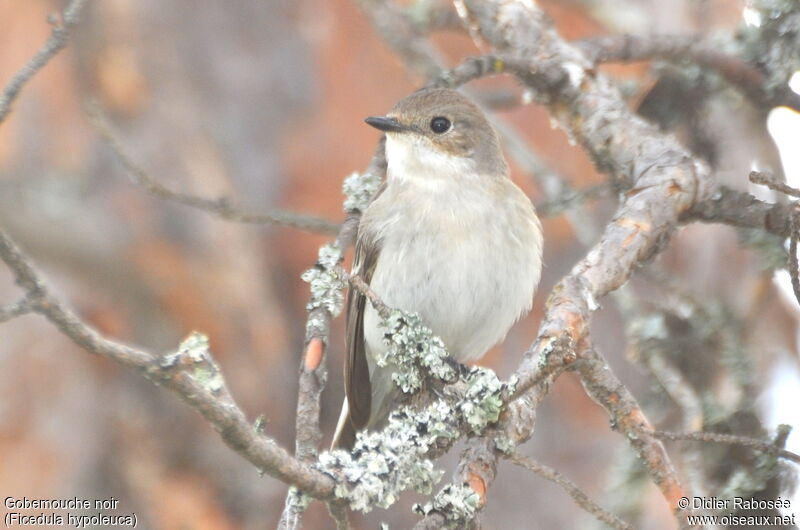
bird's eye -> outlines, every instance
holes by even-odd
[[[430,127],[433,132],[437,134],[441,134],[447,132],[451,127],[451,121],[444,117],[434,117],[430,123]]]

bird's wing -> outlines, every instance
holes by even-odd
[[[348,301],[346,319],[346,355],[344,375],[345,383],[345,391],[348,402],[350,421],[356,431],[362,429],[367,423],[370,417],[371,403],[371,387],[363,324],[367,301],[366,297],[357,290],[351,287],[348,292]],[[356,246],[353,269],[353,273],[359,275],[366,283],[370,284],[380,251],[380,243],[369,238],[364,234],[359,234]]]

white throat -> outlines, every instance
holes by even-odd
[[[458,182],[475,174],[475,163],[470,158],[452,155],[435,148],[427,138],[407,133],[388,133],[386,137],[386,155],[388,167],[388,176],[390,180],[404,181],[429,187],[438,186],[450,182]]]

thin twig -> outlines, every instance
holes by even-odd
[[[751,171],[749,175],[749,179],[752,183],[763,185],[774,191],[782,193],[796,198],[800,198],[800,189],[794,188],[779,180],[777,178],[770,174],[758,171]]]
[[[605,510],[594,501],[584,492],[579,487],[556,470],[518,453],[514,453],[508,457],[508,460],[537,474],[545,479],[555,483],[567,492],[580,507],[611,527],[618,530],[633,530],[634,527],[623,521],[613,514]]]
[[[765,76],[759,69],[737,56],[722,52],[718,44],[707,42],[697,36],[665,35],[615,35],[589,38],[574,43],[595,63],[614,62],[632,62],[659,59],[671,61],[688,61],[715,72],[731,85],[739,90],[757,106],[768,109],[777,106],[786,106],[800,111],[800,95],[796,94],[787,86],[772,93],[765,90]]]
[[[638,356],[643,358],[644,364],[650,371],[652,377],[659,382],[665,393],[679,406],[683,413],[683,423],[684,427],[692,430],[702,428],[704,421],[703,404],[702,400],[680,369],[674,365],[673,360],[656,348],[648,348],[646,344],[642,347],[636,345],[639,350]]]
[[[709,442],[743,446],[768,453],[787,460],[800,464],[800,455],[777,446],[773,443],[764,441],[749,437],[737,435],[708,432],[675,432],[655,430],[642,431],[662,440],[679,441],[692,441]]]
[[[800,270],[798,270],[798,258],[797,254],[798,242],[800,238],[800,203],[794,201],[790,206],[791,208],[789,218],[789,258],[788,269],[790,276],[792,288],[797,301],[800,303]],[[784,182],[769,174],[757,171],[751,171],[749,175],[749,179],[752,183],[763,185],[774,191],[796,198],[800,198],[800,190],[790,186]]]
[[[632,344],[637,350],[637,356],[650,373],[651,377],[659,383],[664,393],[670,397],[677,404],[681,411],[683,428],[687,430],[695,430],[703,428],[704,420],[703,401],[679,367],[675,365],[671,356],[648,343],[642,344],[635,336]],[[695,495],[706,496],[706,490],[703,479],[702,456],[699,452],[699,448],[694,448],[698,450],[686,451],[679,455],[683,465],[684,473],[690,488]],[[642,310],[640,305],[629,304],[626,310],[626,318],[630,321],[637,318],[630,313]],[[622,288],[617,293],[621,294],[626,291]],[[630,328],[627,335],[632,335]]]
[[[791,283],[796,300],[800,303],[800,272],[798,269],[798,258],[797,254],[798,242],[800,238],[800,205],[794,202],[791,218],[791,223],[792,229],[790,238],[789,255],[789,271]]]
[[[364,280],[360,275],[352,275],[340,267],[337,267],[337,273],[354,288],[360,293],[368,299],[373,307],[383,319],[389,318],[393,309],[386,305]]]
[[[681,222],[698,221],[710,223],[721,223],[737,227],[759,229],[784,238],[791,237],[791,219],[793,206],[786,204],[771,204],[760,200],[747,193],[738,191],[724,186],[719,186],[712,196],[703,201],[698,202],[681,215]]]
[[[548,200],[539,204],[536,208],[538,214],[542,217],[551,217],[572,209],[576,206],[582,203],[598,199],[611,193],[613,189],[609,183],[603,183],[576,190],[565,190],[560,197]]]
[[[4,306],[0,306],[0,323],[2,323],[22,315],[29,313],[33,311],[33,307],[32,298],[26,296],[16,302]]]
[[[79,21],[82,10],[88,0],[72,0],[64,10],[60,21],[54,22],[52,31],[47,41],[28,63],[13,76],[0,95],[0,123],[2,123],[11,110],[11,106],[26,83],[40,70],[61,50],[66,46],[72,29]]]
[[[105,140],[133,183],[153,196],[202,210],[207,213],[229,221],[250,224],[268,224],[291,227],[310,232],[324,234],[336,234],[340,228],[336,223],[316,216],[280,210],[264,213],[252,213],[233,206],[228,198],[211,199],[196,195],[171,190],[150,176],[131,156],[113,132],[107,119],[96,104],[86,104],[86,110],[91,122],[101,136]]]

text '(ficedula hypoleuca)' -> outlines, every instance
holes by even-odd
[[[512,325],[530,310],[541,272],[542,228],[528,197],[511,180],[497,135],[480,108],[456,90],[433,88],[420,90],[399,101],[387,116],[366,118],[366,122],[386,134],[387,179],[360,218],[353,269],[389,307],[418,314],[426,326],[443,341],[450,355],[459,362],[474,361],[503,339]],[[348,297],[345,376],[346,396],[333,445],[351,448],[357,430],[380,427],[403,396],[392,380],[392,364],[378,366],[375,359],[386,349],[380,317],[360,293],[351,289]]]

